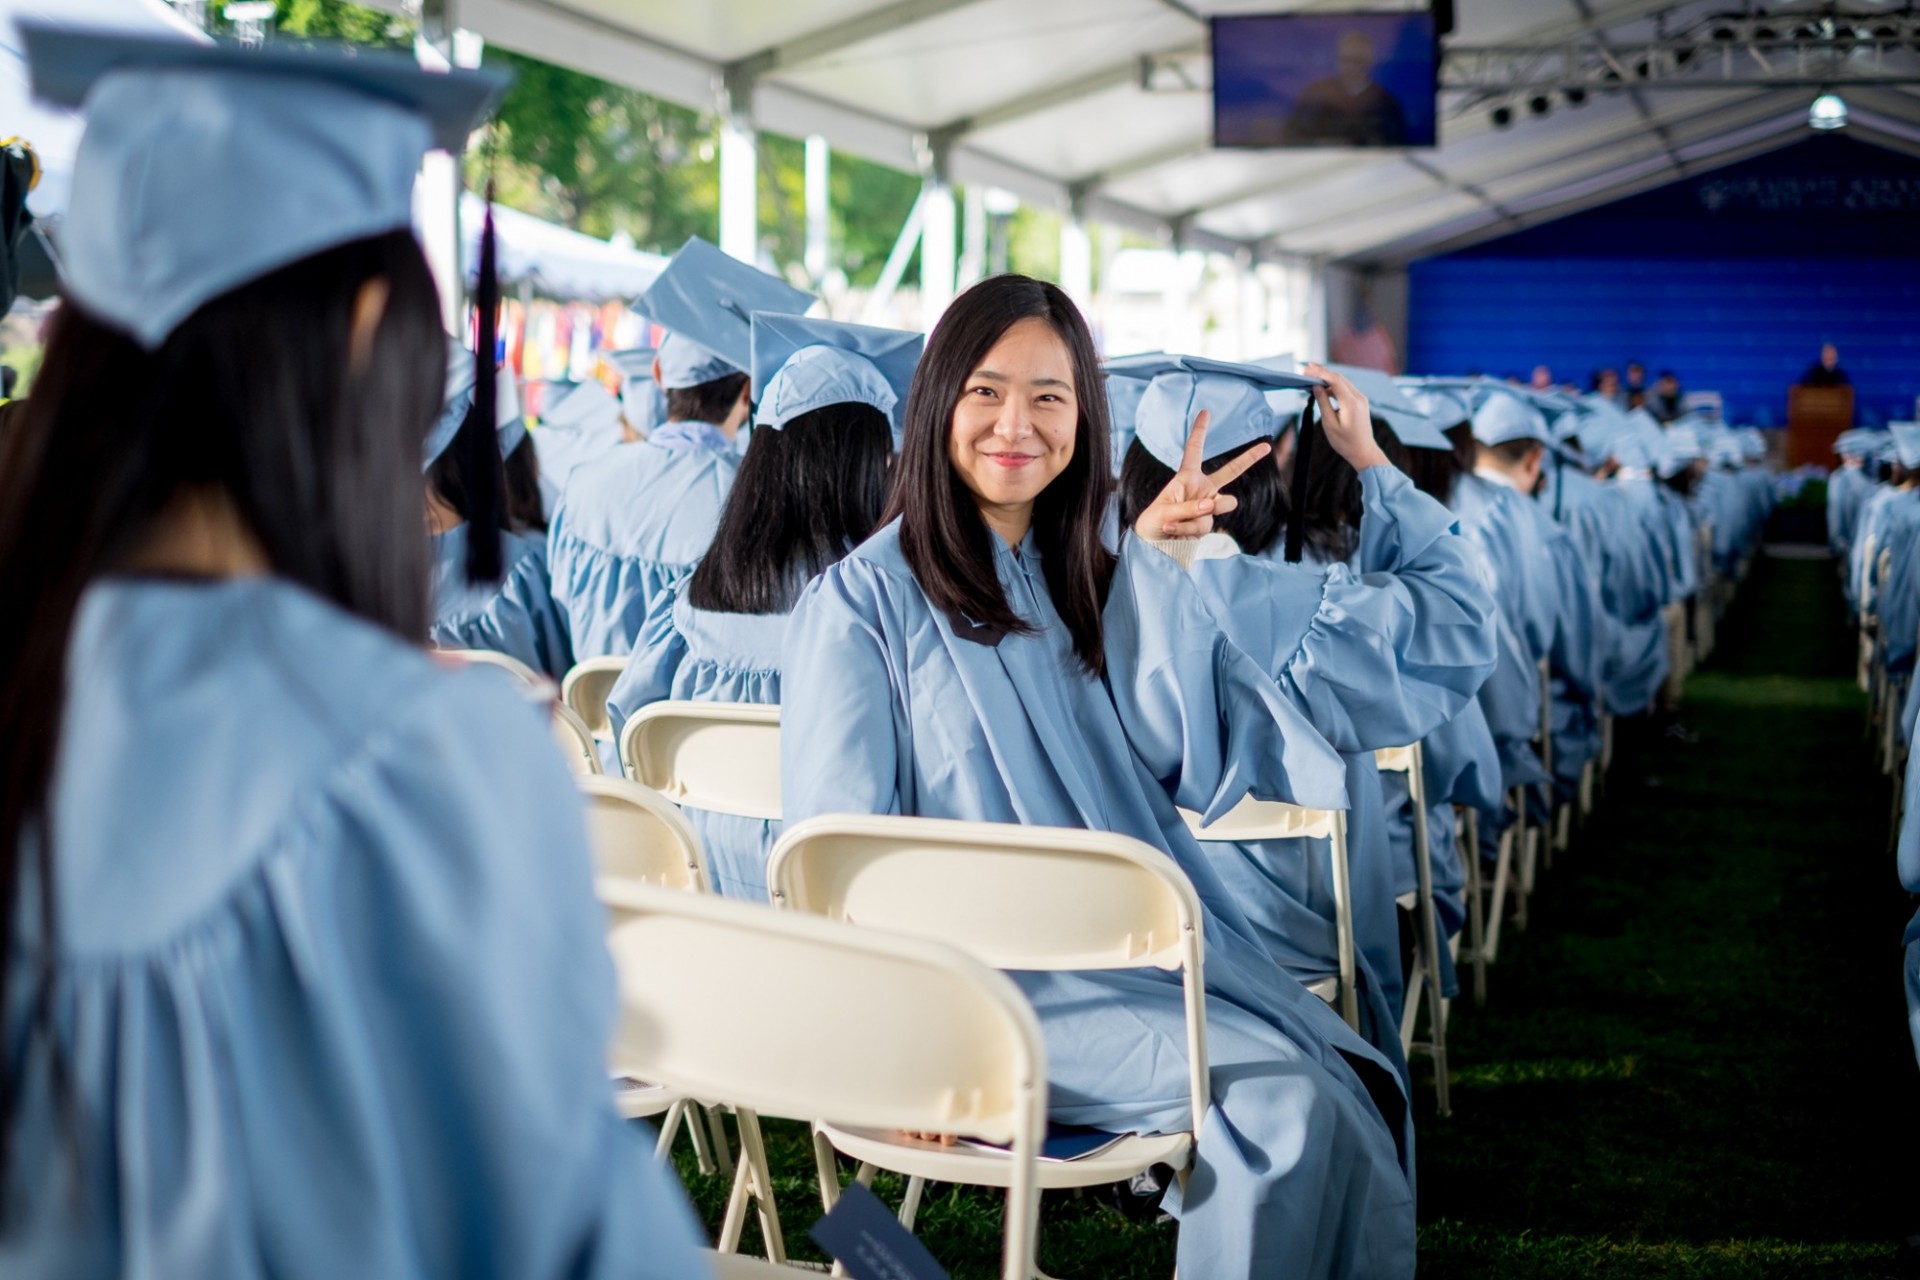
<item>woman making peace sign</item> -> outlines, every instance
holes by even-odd
[[[1020,276],[988,279],[957,299],[932,335],[912,386],[890,515],[878,534],[813,581],[796,606],[783,657],[783,792],[789,821],[826,813],[882,813],[1085,828],[1125,833],[1170,853],[1192,880],[1204,905],[1212,1098],[1180,1214],[1179,1268],[1184,1275],[1411,1275],[1415,1242],[1404,1097],[1384,1060],[1271,961],[1178,815],[1175,802],[1214,817],[1245,794],[1322,806],[1344,804],[1341,762],[1258,666],[1224,639],[1173,557],[1145,544],[1200,535],[1235,502],[1222,488],[1267,453],[1259,444],[1211,474],[1203,472],[1205,420],[1196,421],[1182,467],[1113,556],[1098,536],[1109,493],[1109,424],[1097,358],[1083,318],[1059,289]],[[1189,1128],[1182,996],[1177,974],[1134,971],[1016,975],[1046,1028],[1052,1118],[1116,1131],[1161,1132]]]

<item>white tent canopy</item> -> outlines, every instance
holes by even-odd
[[[596,302],[615,300],[630,302],[643,293],[665,266],[666,258],[592,237],[498,204],[494,208],[498,274],[504,286],[523,285],[535,294],[556,299]],[[465,239],[464,270],[469,283],[476,277],[479,239],[485,207],[482,199],[469,193],[462,198],[461,221]]]
[[[22,41],[15,22],[22,18],[63,26],[118,29],[145,35],[204,40],[205,36],[175,13],[163,0],[0,0],[0,138],[17,136],[32,144],[41,164],[42,179],[29,198],[29,209],[39,218],[58,217],[65,209],[73,159],[82,132],[79,113],[36,103],[31,97]]]
[[[1442,146],[1428,152],[1220,151],[1210,147],[1211,101],[1204,88],[1170,92],[1143,88],[1143,58],[1190,58],[1203,70],[1210,15],[1235,12],[1353,8],[1350,0],[843,0],[444,0],[448,20],[490,42],[706,110],[728,98],[761,128],[795,136],[822,134],[837,148],[911,170],[943,152],[952,181],[1005,187],[1031,200],[1159,233],[1191,247],[1258,257],[1390,262],[1500,234],[1780,146],[1803,133],[1813,89],[1758,86],[1629,88],[1497,130],[1465,94],[1450,92],[1441,101]],[[1458,0],[1457,46],[1532,45],[1596,37],[1615,44],[1650,39],[1733,7],[1716,0]],[[1920,154],[1920,100],[1907,86],[1848,89],[1856,136]],[[405,0],[375,0],[398,11]]]

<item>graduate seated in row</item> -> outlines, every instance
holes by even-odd
[[[502,85],[487,73],[425,73],[399,54],[237,51],[21,23],[36,91],[85,115],[63,245],[68,299],[53,322],[35,393],[0,454],[0,590],[17,613],[1,634],[0,912],[5,1053],[0,1062],[0,1273],[8,1276],[379,1277],[688,1277],[706,1274],[686,1198],[651,1158],[651,1140],[616,1115],[605,1063],[616,998],[578,796],[536,709],[495,672],[449,670],[426,653],[431,565],[421,526],[422,445],[443,401],[446,348],[435,285],[410,227],[413,178],[429,147],[459,148]],[[483,567],[495,525],[473,525]]]
[[[752,317],[752,366],[760,393],[753,434],[719,518],[712,546],[689,576],[645,619],[626,668],[610,692],[608,712],[616,736],[633,712],[659,699],[780,704],[781,652],[791,610],[804,584],[871,534],[879,523],[887,496],[895,421],[902,413],[923,340],[915,334],[760,311]],[[779,823],[689,809],[684,810],[702,837],[716,889],[727,896],[766,902],[766,859],[779,833]]]
[[[1203,903],[1213,1106],[1206,1117],[1189,1115],[1183,998],[1178,976],[1156,970],[1012,975],[1033,1002],[1047,1037],[1052,1118],[1119,1132],[1199,1129],[1195,1169],[1184,1191],[1170,1188],[1166,1206],[1181,1218],[1177,1264],[1184,1275],[1232,1278],[1280,1274],[1408,1276],[1415,1266],[1411,1131],[1403,1084],[1389,1061],[1274,963],[1237,899],[1191,836],[1175,804],[1217,818],[1245,795],[1329,807],[1345,805],[1344,765],[1265,670],[1223,636],[1178,562],[1157,544],[1202,536],[1236,504],[1224,487],[1269,453],[1261,443],[1209,474],[1204,420],[1194,427],[1173,478],[1110,552],[1100,539],[1112,483],[1110,430],[1100,368],[1084,318],[1055,286],[1005,275],[970,288],[945,313],[916,372],[888,518],[879,532],[808,585],[794,609],[782,658],[782,801],[789,821],[825,813],[889,813],[1118,831],[1162,849],[1189,875]],[[1340,411],[1366,423],[1365,398],[1351,397]]]
[[[577,659],[629,654],[644,622],[687,576],[709,547],[740,460],[736,438],[749,419],[750,313],[760,311],[800,314],[815,299],[695,238],[679,251],[635,307],[651,320],[671,330],[655,358],[655,381],[667,399],[667,421],[652,429],[645,440],[616,447],[570,476],[552,523],[550,561],[555,596],[566,612]]]
[[[1335,412],[1311,429],[1324,438],[1295,489],[1305,500],[1289,510],[1285,475],[1268,460],[1238,481],[1235,505],[1196,546],[1190,576],[1210,614],[1234,644],[1263,666],[1286,696],[1342,756],[1349,804],[1348,835],[1353,914],[1360,958],[1364,1036],[1404,1073],[1399,1034],[1403,964],[1394,888],[1403,878],[1393,859],[1374,750],[1412,744],[1459,715],[1471,702],[1494,664],[1493,603],[1446,508],[1419,491],[1380,448],[1370,416]],[[1266,392],[1299,384],[1296,377],[1253,366],[1169,356],[1158,362],[1129,362],[1124,376],[1148,378],[1120,481],[1120,520],[1131,526],[1176,476],[1194,414],[1207,411],[1208,466],[1222,466],[1249,443],[1273,440],[1287,424],[1270,409]],[[1333,877],[1322,842],[1299,839],[1234,844],[1216,868],[1275,961],[1304,983],[1338,972]],[[1309,364],[1307,374],[1324,377],[1342,408],[1368,402],[1346,375]],[[1301,557],[1310,542],[1323,558],[1287,562],[1285,551]],[[1400,442],[1382,422],[1381,436],[1404,456]]]
[[[537,487],[531,513],[523,505],[516,519],[514,496],[502,463],[505,458],[526,455],[528,435],[510,369],[496,374],[496,424],[486,424],[475,410],[473,354],[453,344],[446,401],[427,441],[427,518],[434,558],[434,617],[429,636],[435,646],[450,649],[480,649],[503,653],[558,682],[574,664],[565,622],[553,600],[548,575],[546,537],[540,528],[521,522],[537,514]],[[498,581],[471,583],[467,576],[470,530],[475,518],[496,527],[502,565]],[[537,472],[527,470],[524,478],[537,482]]]

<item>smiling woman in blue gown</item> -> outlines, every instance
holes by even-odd
[[[706,1274],[686,1201],[613,1108],[605,1061],[615,996],[578,799],[539,714],[493,672],[447,670],[425,653],[429,564],[420,522],[422,441],[441,401],[445,350],[434,283],[410,228],[412,180],[428,146],[463,143],[499,82],[472,72],[427,73],[399,55],[232,51],[22,26],[36,84],[86,111],[63,254],[68,296],[52,327],[36,393],[0,453],[0,592],[17,612],[0,634],[0,955],[0,1205],[0,1274],[26,1277],[679,1277]]]
[[[472,354],[455,348],[449,393],[427,443],[427,513],[434,564],[434,615],[428,637],[437,648],[479,649],[503,653],[558,682],[573,664],[565,618],[551,596],[544,531],[515,523],[503,460],[520,450],[528,436],[508,369],[497,374],[496,425],[485,424],[474,410]],[[476,489],[492,486],[500,519],[501,574],[496,582],[469,583],[465,570],[470,533],[469,514]],[[481,447],[454,447],[468,431],[485,436]]]
[[[1381,449],[1367,398],[1343,374],[1310,365],[1306,372],[1328,380],[1340,411],[1323,408],[1325,451],[1316,450],[1303,481],[1301,511],[1289,512],[1279,470],[1267,465],[1242,481],[1237,504],[1203,546],[1190,574],[1210,613],[1235,645],[1263,664],[1286,694],[1345,762],[1352,907],[1361,973],[1363,1035],[1402,1070],[1399,1031],[1403,971],[1396,885],[1417,873],[1409,843],[1404,876],[1393,854],[1375,749],[1413,744],[1454,718],[1469,704],[1494,665],[1493,603],[1446,508],[1418,490]],[[1154,375],[1139,404],[1137,432],[1120,480],[1120,518],[1130,524],[1172,478],[1193,409],[1205,407],[1217,462],[1249,440],[1272,438],[1278,426],[1261,391],[1264,370],[1204,363],[1191,373],[1174,358]],[[1219,869],[1277,963],[1305,983],[1338,971],[1336,904],[1324,841],[1278,840],[1230,844]],[[1290,563],[1266,554],[1282,544],[1289,517],[1300,520],[1301,543],[1323,549],[1326,560]],[[1406,451],[1383,421],[1377,433],[1403,457]]]
[[[623,673],[610,691],[608,711],[616,735],[636,710],[659,699],[776,704],[781,700],[781,650],[794,600],[805,583],[872,533],[884,508],[895,410],[903,404],[922,342],[917,334],[758,312],[754,318],[755,385],[762,389],[752,437],[716,529],[713,546],[683,585],[650,612]],[[701,836],[716,890],[730,897],[766,902],[766,861],[781,824],[687,807],[683,810]]]
[[[1344,804],[1341,763],[1264,671],[1221,635],[1175,560],[1145,540],[1198,537],[1234,502],[1219,487],[1267,452],[1260,445],[1210,477],[1201,471],[1202,423],[1177,477],[1112,554],[1099,540],[1111,484],[1107,410],[1091,336],[1073,304],[1053,285],[1002,275],[969,289],[941,318],[913,384],[889,521],[873,538],[814,580],[796,606],[783,656],[783,804],[791,821],[822,813],[886,813],[1109,830],[1131,835],[1169,853],[1193,881],[1205,909],[1207,1017],[1214,1104],[1204,1118],[1188,1115],[1183,1004],[1177,975],[1146,971],[1014,975],[1038,1010],[1047,1039],[1051,1115],[1058,1121],[1149,1133],[1199,1125],[1195,1173],[1173,1209],[1181,1218],[1177,1265],[1186,1276],[1411,1275],[1414,1263],[1411,1142],[1402,1087],[1386,1061],[1274,964],[1176,811],[1176,803],[1216,817],[1246,794],[1319,805]]]

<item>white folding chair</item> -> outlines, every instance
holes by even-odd
[[[572,771],[579,776],[597,776],[602,772],[593,737],[578,715],[562,703],[553,701],[550,705],[550,719],[553,735]]]
[[[727,1099],[742,1119],[743,1148],[764,1168],[758,1115],[819,1122],[823,1132],[947,1131],[1010,1145],[992,1160],[1007,1191],[1002,1280],[1028,1280],[1033,1271],[1039,1197],[1036,1156],[1046,1133],[1045,1045],[1033,1011],[1011,980],[948,944],[707,897],[620,885],[606,893],[612,921],[608,942],[620,977],[621,1015],[614,1048],[616,1059],[686,1094]],[[771,1263],[718,1254],[712,1260],[720,1278],[788,1276],[776,1220],[768,1237]]]
[[[628,658],[624,656],[590,658],[577,663],[561,681],[561,701],[581,719],[595,743],[612,742],[614,737],[608,714],[607,700],[612,688],[626,668]]]
[[[638,885],[696,893],[708,893],[710,883],[700,842],[675,805],[631,780],[591,775],[577,779],[585,804],[588,834],[599,887],[603,899],[611,886]],[[655,1154],[665,1160],[681,1122],[685,1121],[702,1173],[732,1173],[732,1158],[718,1121],[708,1112],[705,1123],[692,1101],[644,1077],[615,1072],[623,1080],[616,1094],[616,1105],[625,1119],[649,1118],[664,1113]]]
[[[1405,773],[1413,815],[1417,887],[1415,893],[1401,898],[1398,905],[1412,912],[1415,920],[1416,956],[1407,980],[1399,1031],[1404,1055],[1410,1059],[1416,1051],[1425,1052],[1433,1061],[1438,1114],[1445,1116],[1451,1114],[1446,1039],[1449,1006],[1443,992],[1440,950],[1445,944],[1438,923],[1432,875],[1432,850],[1426,801],[1423,752],[1419,744],[1375,751],[1375,766],[1382,772]],[[1425,1042],[1414,1039],[1423,1001],[1428,1011],[1429,1037]]]
[[[1514,917],[1517,929],[1525,930],[1528,924],[1530,899],[1534,889],[1543,845],[1550,865],[1552,829],[1557,788],[1553,772],[1553,749],[1551,729],[1552,703],[1550,670],[1547,659],[1543,658],[1536,664],[1540,699],[1540,717],[1536,742],[1537,754],[1547,778],[1543,785],[1546,817],[1542,823],[1533,822],[1527,789],[1518,789],[1518,863],[1512,891],[1515,904]]]
[[[1196,840],[1213,843],[1245,843],[1284,839],[1327,840],[1335,908],[1336,942],[1335,973],[1303,982],[1309,991],[1337,1009],[1352,1028],[1359,1030],[1356,947],[1351,896],[1350,862],[1345,811],[1307,808],[1282,802],[1263,801],[1248,796],[1208,827],[1202,825],[1201,815],[1182,808],[1179,812]]]
[[[527,691],[546,697],[554,696],[555,691],[553,683],[549,678],[509,655],[485,649],[436,649],[435,654],[469,664],[495,667],[507,672]]]
[[[1488,953],[1486,916],[1487,910],[1479,846],[1478,811],[1471,806],[1455,805],[1455,831],[1458,848],[1462,851],[1468,918],[1467,923],[1468,945],[1466,954],[1472,968],[1475,1007],[1483,1007],[1486,1002]]]
[[[779,706],[761,704],[661,701],[641,708],[626,724],[620,737],[620,755],[629,776],[681,805],[748,818],[778,821],[781,817],[779,723]]]
[[[1873,571],[1878,563],[1876,549],[1877,533],[1867,533],[1862,543],[1861,567],[1855,582],[1855,595],[1860,617],[1860,642],[1857,678],[1862,692],[1872,693],[1871,678],[1876,623],[1873,606]]]
[[[769,860],[769,888],[776,907],[934,939],[958,947],[995,968],[1028,971],[1074,971],[1155,968],[1182,971],[1193,1130],[1152,1136],[1130,1135],[1103,1151],[1076,1160],[1044,1162],[1036,1175],[1042,1189],[1081,1187],[1124,1181],[1160,1163],[1173,1167],[1184,1184],[1198,1130],[1209,1105],[1201,910],[1190,882],[1169,857],[1136,839],[1106,832],[891,816],[835,815],[808,819],[786,829]],[[1020,1173],[1004,1153],[914,1140],[888,1128],[827,1123],[817,1127],[815,1143],[823,1197],[830,1208],[839,1187],[835,1151],[860,1161],[859,1180],[867,1182],[877,1167],[909,1176],[900,1220],[911,1228],[925,1181],[1008,1187]],[[954,1123],[918,1126],[925,1131],[956,1132]]]

